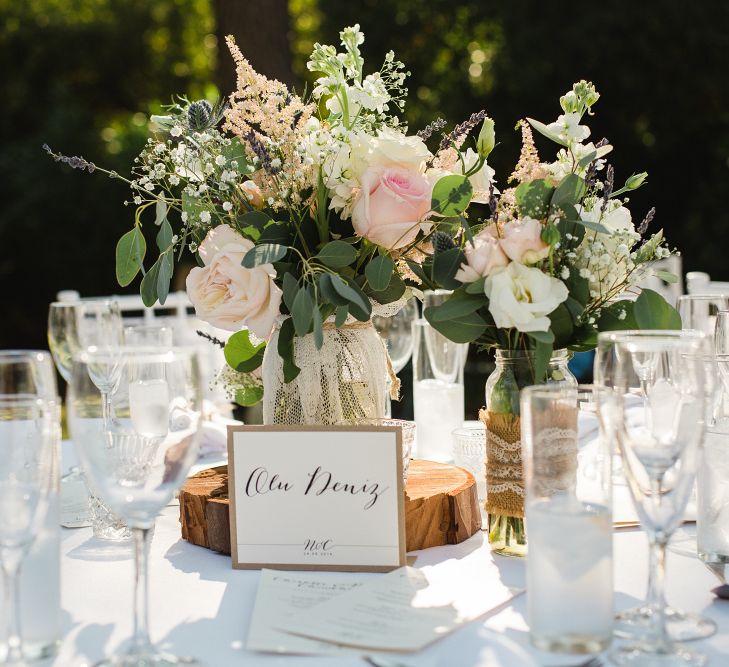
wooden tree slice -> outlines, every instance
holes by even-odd
[[[414,460],[410,464],[405,496],[406,550],[410,551],[448,544],[460,543],[481,529],[481,517],[473,474],[456,466],[421,460]],[[202,471],[189,479],[180,492],[180,519],[183,538],[194,544],[226,554],[231,553],[229,519],[228,480],[227,465]]]

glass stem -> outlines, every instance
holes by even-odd
[[[649,577],[649,585],[647,599],[648,606],[651,612],[651,621],[654,641],[660,646],[669,646],[671,642],[667,632],[665,612],[666,608],[665,591],[665,562],[667,539],[662,535],[652,537],[650,544]]]
[[[148,628],[148,557],[150,541],[151,529],[147,528],[133,528],[134,549],[135,555],[134,614],[134,633],[131,652],[135,654],[141,654],[149,652],[151,645]]]
[[[110,394],[107,392],[101,392],[102,400],[102,419],[105,430],[107,428],[110,422],[111,414],[111,403]]]
[[[14,555],[3,558],[2,568],[5,597],[5,607],[7,615],[7,655],[5,664],[11,666],[16,664],[24,665],[23,658],[20,613],[20,592],[19,587],[20,569],[20,558]]]

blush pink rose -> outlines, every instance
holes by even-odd
[[[509,259],[503,251],[496,233],[494,224],[483,230],[474,237],[474,244],[467,242],[464,248],[467,262],[463,263],[454,277],[462,283],[471,283],[482,277],[486,277],[496,269],[506,267],[509,263]]]
[[[263,205],[263,197],[259,186],[254,182],[248,179],[239,185],[240,190],[254,208],[261,208]]]
[[[548,256],[550,246],[541,239],[542,225],[538,220],[529,217],[506,223],[503,227],[500,241],[501,247],[506,255],[512,260],[525,265],[536,263]]]
[[[430,224],[422,220],[431,209],[431,199],[432,187],[426,178],[418,172],[394,166],[388,167],[369,167],[362,177],[362,188],[352,210],[352,221],[356,233],[378,245],[390,249],[401,248],[413,242],[421,228],[426,231],[430,228]]]
[[[241,266],[242,258],[255,245],[227,225],[221,225],[211,230],[199,248],[199,255],[206,266],[193,268],[188,275],[186,282],[187,293],[194,306],[198,317],[216,327],[234,332],[246,327],[261,340],[268,340],[280,307],[282,293],[273,280],[275,273],[272,264],[264,264],[249,270]]]

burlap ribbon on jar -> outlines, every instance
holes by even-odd
[[[485,426],[486,444],[486,462],[487,499],[485,508],[488,514],[523,517],[525,492],[523,476],[520,417],[514,415],[497,413],[482,408],[478,416]],[[537,493],[548,496],[556,492],[569,490],[576,482],[578,444],[577,439],[577,420],[578,412],[576,408],[559,408],[544,413],[535,419],[534,470]]]

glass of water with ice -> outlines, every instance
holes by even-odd
[[[530,544],[527,566],[527,607],[531,642],[541,650],[575,654],[594,653],[604,650],[610,643],[613,629],[613,599],[611,457],[610,443],[603,433],[600,418],[602,404],[615,399],[608,388],[554,384],[528,387],[521,394],[522,439],[525,488],[525,511]]]

